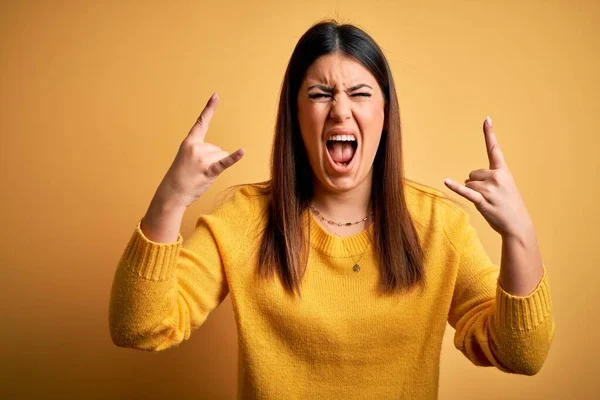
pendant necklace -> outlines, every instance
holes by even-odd
[[[311,204],[310,207],[314,214],[319,217],[322,221],[326,221],[328,224],[323,224],[326,228],[329,231],[339,238],[340,238],[344,247],[346,251],[350,256],[354,263],[353,268],[352,268],[354,272],[359,272],[361,268],[359,264],[369,246],[368,242],[357,261],[355,260],[352,254],[348,249],[342,237],[337,233],[332,230],[328,225],[346,226],[350,226],[362,222],[366,221],[374,213],[372,212],[366,217],[356,222],[340,223],[335,222],[323,217],[321,213]]]

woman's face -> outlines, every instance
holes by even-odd
[[[313,174],[317,179],[316,184],[322,185],[325,190],[336,192],[344,192],[355,188],[362,183],[370,184],[373,163],[380,140],[384,122],[384,98],[376,79],[363,65],[354,58],[338,53],[334,53],[318,58],[308,69],[297,98],[299,126]]]

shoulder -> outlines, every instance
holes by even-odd
[[[201,216],[197,223],[202,219],[212,222],[218,222],[240,226],[248,225],[251,221],[256,221],[261,219],[268,204],[268,199],[270,195],[268,182],[255,183],[236,185],[228,188],[219,193],[216,197],[212,211],[205,215]]]
[[[268,198],[270,194],[270,186],[268,182],[251,183],[247,184],[236,185],[228,188],[223,191],[217,196],[215,206],[215,211],[225,208],[240,209],[244,211],[248,211],[252,208],[259,207],[268,203]]]
[[[415,217],[426,220],[435,216],[453,219],[459,217],[466,212],[462,205],[441,191],[418,182],[410,180],[405,180],[404,186],[406,203],[409,210]]]
[[[441,191],[423,184],[409,180],[405,180],[404,191],[405,189],[405,198],[408,210],[416,226],[419,231],[437,231],[447,236],[452,246],[456,248],[456,244],[460,241],[466,228],[469,223],[469,216],[466,205],[450,197]]]
[[[199,216],[196,221],[195,227],[192,233],[185,242],[187,249],[194,252],[205,261],[211,258],[212,262],[221,261],[228,264],[248,258],[256,248],[261,235],[264,218],[264,212],[266,201],[265,185],[257,184],[243,184],[230,187],[218,193],[213,204],[212,210]]]

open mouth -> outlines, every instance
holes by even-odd
[[[353,160],[357,147],[357,142],[354,135],[333,135],[327,141],[326,146],[332,160],[335,164],[341,167],[346,167]]]

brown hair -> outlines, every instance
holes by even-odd
[[[373,165],[373,176],[378,178],[372,180],[371,204],[374,212],[374,245],[378,255],[381,270],[379,288],[380,293],[389,294],[410,289],[424,282],[423,252],[405,202],[401,131],[398,101],[392,76],[388,63],[381,49],[367,33],[355,26],[346,24],[340,25],[334,21],[325,21],[312,26],[300,39],[294,50],[285,73],[280,95],[271,162],[271,178],[264,190],[270,197],[266,215],[266,225],[259,251],[259,275],[264,278],[278,274],[287,292],[300,294],[301,281],[306,267],[309,249],[309,239],[301,216],[309,205],[313,194],[312,172],[301,136],[297,116],[297,95],[307,69],[318,57],[336,52],[351,56],[363,64],[375,77],[384,95],[385,105],[384,127]]]

